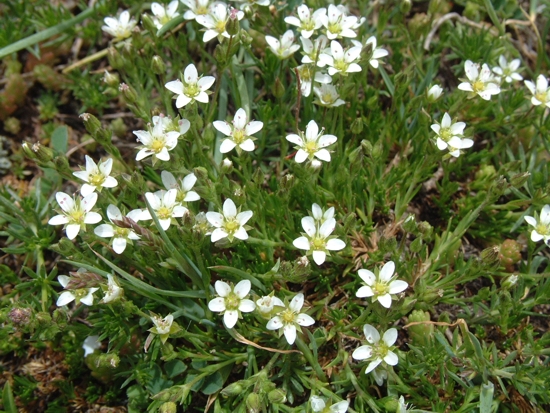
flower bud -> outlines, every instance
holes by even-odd
[[[363,130],[363,121],[362,117],[357,117],[352,123],[350,128],[353,134],[360,134]]]
[[[400,5],[400,11],[405,15],[407,15],[411,9],[412,5],[412,1],[410,0],[402,0],[401,4]]]
[[[491,267],[498,264],[500,260],[499,257],[499,248],[496,246],[492,246],[482,250],[481,255],[481,259],[482,263],[488,267]]]
[[[118,73],[111,73],[106,70],[103,78],[103,82],[109,86],[113,88],[115,88],[119,86],[120,80]]]
[[[141,20],[143,27],[144,28],[150,33],[154,36],[156,37],[157,32],[158,30],[150,15],[149,15],[145,13],[141,15]]]
[[[253,39],[250,35],[246,30],[241,30],[239,34],[239,38],[240,42],[244,45],[248,45],[252,44],[253,40]]]
[[[313,159],[310,163],[310,167],[314,170],[319,170],[322,166],[322,162],[316,159]]]
[[[261,409],[261,405],[262,405],[260,396],[255,393],[251,393],[247,396],[246,400],[246,404],[248,411],[248,413],[260,413]]]
[[[240,380],[236,382],[232,383],[227,386],[221,391],[221,395],[226,398],[233,396],[236,396],[242,393],[243,389],[243,387]]]
[[[405,220],[402,226],[403,229],[407,232],[411,233],[415,233],[417,229],[417,225],[414,214],[410,214]]]
[[[203,167],[197,167],[193,169],[194,176],[195,175],[197,178],[197,180],[201,181],[209,179],[208,178],[208,171]]]
[[[259,166],[253,174],[252,179],[252,181],[255,183],[260,186],[263,185],[265,179],[265,175],[263,171]]]
[[[159,408],[159,413],[176,413],[177,411],[177,406],[174,402],[170,401],[163,403]]]
[[[429,102],[434,102],[439,99],[442,94],[443,90],[444,89],[440,86],[436,84],[431,87],[427,92],[427,97]]]
[[[516,285],[519,278],[517,274],[513,274],[509,276],[501,283],[502,288],[507,289],[507,290],[512,288]]]
[[[285,92],[285,89],[278,76],[275,80],[274,86],[272,87],[272,91],[273,95],[277,98],[280,99],[284,96]]]
[[[231,172],[233,169],[233,165],[232,161],[227,158],[224,158],[221,164],[221,169],[222,173],[226,174],[231,173]]]
[[[275,389],[271,391],[267,394],[269,402],[274,403],[280,404],[285,403],[287,399],[286,394],[286,392],[282,389]]]
[[[28,324],[30,320],[33,311],[29,308],[24,308],[14,307],[9,311],[8,316],[11,322],[16,326],[22,326]]]
[[[381,141],[379,141],[375,143],[375,144],[372,151],[372,155],[373,159],[377,160],[380,159],[384,151],[383,145]]]
[[[524,173],[520,173],[516,174],[510,178],[510,182],[513,187],[515,188],[519,188],[523,186],[528,180],[531,175],[529,172],[522,172]]]
[[[373,146],[371,142],[366,140],[362,140],[361,142],[361,146],[363,149],[364,154],[365,154],[368,156],[372,156],[373,148]]]
[[[124,64],[124,62],[118,50],[114,47],[110,47],[107,54],[108,60],[111,67],[116,70],[123,68]]]
[[[419,237],[419,238],[414,239],[411,243],[409,247],[412,253],[418,253],[422,250],[423,244],[422,238]]]
[[[430,313],[426,311],[417,310],[413,310],[409,316],[408,323],[421,323],[419,324],[409,326],[409,335],[415,344],[421,346],[425,346],[432,339],[434,332],[434,325],[430,323],[423,323],[430,320]]]
[[[360,163],[363,158],[363,151],[362,146],[360,146],[356,148],[349,154],[349,159],[350,163],[354,164],[355,162]]]
[[[279,188],[279,193],[288,193],[294,185],[295,183],[295,179],[294,175],[288,174],[282,177],[280,181]]]
[[[124,83],[121,83],[119,87],[119,91],[121,92],[124,97],[126,102],[130,104],[135,104],[137,101],[137,94],[134,88]]]
[[[231,7],[229,11],[229,18],[226,24],[226,31],[230,36],[234,36],[238,34],[240,30],[240,26],[238,16],[238,10],[232,7]]]
[[[151,66],[153,73],[154,73],[158,75],[162,75],[166,73],[166,66],[164,62],[160,56],[156,55],[152,58]]]
[[[80,115],[80,117],[83,121],[85,127],[88,132],[94,137],[97,135],[98,131],[102,129],[101,123],[100,122],[95,116],[88,113],[84,113]]]
[[[121,138],[125,136],[126,136],[128,129],[122,118],[117,118],[112,121],[110,125],[111,129],[115,136]]]
[[[20,132],[21,128],[21,125],[20,120],[14,117],[10,117],[4,121],[4,129],[8,132],[12,134],[16,135]]]
[[[433,228],[428,222],[424,221],[422,221],[422,222],[418,224],[418,229],[419,231],[422,235],[424,240],[428,241],[431,237],[433,232]]]
[[[213,124],[209,124],[204,130],[202,134],[202,136],[204,144],[210,147],[214,141],[216,134],[212,125]]]
[[[500,247],[498,257],[509,272],[513,271],[513,266],[517,263],[521,261],[521,245],[516,241],[512,239],[506,239]]]

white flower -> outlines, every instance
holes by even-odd
[[[387,370],[383,369],[376,369],[372,370],[372,375],[374,379],[378,386],[382,386],[384,382],[384,381],[388,379],[388,374]]]
[[[299,17],[292,16],[288,16],[284,19],[286,23],[299,27],[301,35],[308,40],[316,29],[317,30],[323,25],[321,17],[322,15],[326,15],[326,8],[321,8],[312,13],[305,3],[297,7],[297,13]]]
[[[291,301],[289,305],[270,320],[267,324],[266,328],[269,330],[277,330],[282,328],[287,342],[292,345],[295,341],[296,337],[296,326],[309,326],[314,324],[315,320],[310,316],[304,313],[299,313],[304,303],[304,296],[302,293],[298,293]]]
[[[208,307],[212,312],[224,312],[224,317],[223,321],[226,327],[230,329],[234,327],[238,320],[241,317],[240,312],[252,312],[255,308],[254,302],[244,298],[249,294],[251,287],[251,282],[248,280],[242,280],[232,288],[230,285],[222,281],[216,281],[215,285],[215,289],[219,297],[213,299],[209,302]]]
[[[82,347],[84,351],[84,357],[85,357],[90,354],[93,354],[95,350],[101,348],[101,341],[100,343],[98,334],[93,336],[88,336],[84,341],[82,345]]]
[[[119,285],[116,280],[114,276],[110,274],[107,275],[108,280],[107,289],[104,293],[104,296],[101,302],[103,303],[107,303],[115,301],[121,297],[123,293],[123,289]]]
[[[171,20],[180,15],[177,11],[179,3],[179,0],[172,0],[167,6],[154,2],[151,5],[151,10],[154,16],[153,19],[155,26],[159,29]]]
[[[400,396],[399,400],[398,401],[399,405],[398,406],[398,411],[395,413],[405,413],[410,410],[409,409],[409,408],[413,408],[410,404],[406,404],[403,396]]]
[[[216,228],[211,235],[211,241],[214,242],[226,237],[232,242],[234,237],[243,240],[248,239],[248,235],[244,226],[253,215],[253,211],[245,211],[238,213],[236,206],[232,200],[228,198],[223,205],[223,214],[211,211],[206,213],[206,217],[211,224]]]
[[[127,11],[123,11],[120,15],[118,19],[111,17],[104,17],[105,26],[102,26],[102,30],[113,36],[117,40],[121,40],[130,37],[133,30],[137,23],[135,19],[130,19],[130,13]]]
[[[73,198],[63,192],[56,192],[56,199],[62,210],[62,214],[52,217],[47,223],[51,225],[65,225],[66,233],[67,237],[71,240],[75,238],[81,229],[85,230],[85,224],[95,224],[101,221],[101,215],[91,210],[97,201],[98,195],[94,192],[83,198]]]
[[[100,288],[95,287],[93,288],[79,288],[81,289],[63,291],[58,298],[56,304],[58,307],[66,305],[75,300],[77,304],[81,302],[82,303],[89,306],[93,305],[93,293]],[[70,277],[63,275],[59,275],[58,280],[62,287],[66,288],[70,281]]]
[[[169,335],[171,330],[174,318],[172,314],[170,314],[163,318],[153,315],[151,319],[155,326],[149,331],[154,330],[153,332],[160,335]]]
[[[140,237],[133,231],[128,228],[121,227],[113,223],[113,220],[117,220],[121,221],[123,218],[120,209],[111,203],[107,209],[107,214],[108,218],[111,222],[111,224],[104,224],[97,226],[94,230],[94,232],[97,236],[107,238],[113,238],[112,242],[114,253],[121,254],[125,250],[128,240],[138,240]],[[138,222],[142,214],[142,210],[136,209],[128,213],[126,216],[136,222]]]
[[[360,287],[356,294],[356,296],[360,298],[367,297],[373,297],[372,301],[373,303],[377,301],[385,308],[390,308],[392,300],[392,295],[403,292],[408,286],[407,282],[400,280],[396,280],[393,276],[395,269],[395,265],[393,261],[388,261],[382,268],[377,276],[371,271],[363,269],[358,270],[359,277],[364,281],[366,285]]]
[[[356,62],[361,53],[361,47],[351,47],[345,53],[339,41],[333,40],[331,43],[331,55],[324,53],[320,53],[319,59],[325,64],[329,66],[328,71],[329,75],[333,76],[337,73],[345,74],[346,73],[360,72],[361,68]]]
[[[326,107],[337,107],[345,104],[345,101],[339,98],[339,95],[334,85],[330,84],[323,84],[318,87],[314,87],[314,91],[317,98],[313,103]]]
[[[335,212],[335,208],[333,207],[328,208],[327,210],[323,212],[322,208],[317,204],[315,202],[312,206],[312,213],[314,220],[320,224],[322,224],[326,221],[330,219],[334,218]]]
[[[534,217],[530,216],[524,216],[525,220],[530,226],[534,227],[531,233],[531,240],[535,242],[542,240],[548,245],[550,245],[550,205],[545,205],[542,209],[539,218]]]
[[[184,18],[187,20],[194,20],[197,16],[204,15],[208,14],[209,8],[210,0],[180,0],[183,4],[189,8],[184,14]]]
[[[268,315],[273,311],[275,307],[280,307],[284,308],[285,306],[283,302],[277,297],[270,295],[262,297],[256,301],[256,305],[259,312],[263,315]]]
[[[226,25],[229,20],[227,5],[222,3],[218,3],[211,6],[207,15],[199,15],[194,18],[200,24],[207,28],[203,36],[203,41],[207,42],[217,37],[221,40],[221,37],[230,38],[230,36],[226,30]],[[240,21],[244,16],[244,12],[239,10],[236,14],[236,18]]]
[[[503,77],[506,82],[510,83],[514,80],[520,81],[524,79],[517,71],[521,63],[520,59],[515,59],[508,63],[506,59],[503,55],[500,55],[499,60],[499,67],[495,67],[491,70],[495,73],[501,77]]]
[[[315,121],[311,120],[308,124],[306,128],[305,134],[300,130],[300,136],[296,134],[287,135],[286,138],[289,142],[296,144],[296,149],[298,149],[295,157],[296,163],[301,163],[308,159],[312,161],[315,157],[326,162],[331,160],[330,154],[328,150],[324,148],[336,142],[337,141],[337,137],[333,135],[323,135],[324,127],[319,133],[319,128]]]
[[[308,97],[311,93],[312,86],[313,82],[313,64],[304,64],[297,67],[300,82],[300,86],[301,92],[303,96]],[[326,84],[332,82],[332,77],[319,71],[315,71],[315,82]]]
[[[481,72],[479,69],[479,64],[475,64],[468,59],[465,63],[465,72],[468,80],[467,82],[463,82],[458,85],[458,89],[478,94],[481,97],[485,100],[490,100],[492,95],[500,94],[500,88],[497,84],[495,79],[486,63],[482,65]]]
[[[242,9],[246,9],[255,4],[259,6],[269,6],[270,4],[270,0],[234,0],[235,2],[240,3],[239,7]]]
[[[163,133],[174,131],[179,133],[179,135],[184,135],[190,128],[190,124],[189,120],[185,119],[178,119],[177,122],[169,116],[168,117],[162,114],[152,117],[153,125],[156,126],[159,122],[161,125]]]
[[[346,413],[349,406],[349,401],[342,401],[331,405],[327,408],[325,401],[321,398],[317,396],[311,396],[310,402],[313,412],[318,413],[316,412],[325,413]]]
[[[196,176],[192,173],[187,175],[182,179],[180,183],[176,180],[173,174],[167,171],[161,171],[161,179],[164,185],[167,190],[175,189],[177,192],[176,201],[181,203],[182,202],[191,202],[195,201],[200,200],[200,196],[196,192],[191,190],[195,184],[197,180]]]
[[[377,40],[375,36],[371,36],[366,40],[365,44],[365,48],[370,49],[370,55],[368,59],[370,65],[374,68],[378,68],[379,64],[378,60],[388,55],[389,53],[387,50],[377,46]],[[364,47],[359,41],[353,40],[352,39],[352,44],[356,47]]]
[[[534,82],[526,80],[525,84],[533,95],[531,99],[532,104],[536,106],[541,105],[545,105],[550,108],[550,90],[548,87],[548,81],[546,77],[542,74],[537,77],[536,86]]]
[[[352,357],[357,360],[363,360],[368,359],[370,362],[366,369],[365,374],[367,374],[376,368],[383,361],[389,365],[393,366],[398,363],[398,357],[391,349],[397,339],[398,334],[396,328],[391,328],[385,332],[382,338],[382,343],[380,340],[380,334],[373,325],[366,324],[363,329],[366,339],[369,344],[358,347],[352,354]]]
[[[185,69],[183,78],[183,82],[179,80],[171,81],[165,84],[165,87],[177,95],[176,103],[176,107],[180,108],[194,101],[197,101],[203,103],[208,103],[208,94],[205,92],[213,85],[215,78],[211,76],[204,76],[199,79],[197,70],[194,64],[190,64]]]
[[[312,64],[316,62],[318,67],[323,67],[327,65],[322,61],[319,58],[320,53],[324,52],[328,42],[327,36],[321,35],[317,37],[314,44],[310,39],[307,39],[302,36],[300,38],[302,45],[303,52],[302,63],[305,64]],[[327,54],[330,50],[326,52]]]
[[[111,188],[115,187],[119,184],[116,179],[110,176],[113,162],[112,158],[107,159],[105,162],[99,162],[98,166],[91,157],[85,154],[86,165],[86,169],[84,170],[73,172],[73,175],[85,181],[80,190],[82,196],[87,196],[97,189],[101,191],[101,187]]]
[[[450,155],[454,157],[459,157],[461,153],[461,150],[469,148],[473,146],[473,140],[466,138],[462,138],[457,136],[453,136],[450,140],[446,142],[439,138],[437,140],[437,145],[440,150],[448,149]]]
[[[177,193],[177,189],[172,189],[167,191],[161,190],[154,193],[148,192],[144,195],[155,213],[159,221],[161,228],[166,231],[170,227],[172,218],[182,218],[188,211],[188,209],[182,206],[181,203],[176,201]],[[144,210],[140,216],[140,220],[148,220],[152,219],[151,213],[147,210]]]
[[[352,29],[357,23],[357,17],[353,16],[346,16],[346,13],[344,12],[336,6],[329,4],[327,14],[319,16],[327,32],[327,37],[331,40],[342,37],[355,38],[357,33]]]
[[[473,140],[469,139],[463,137],[463,133],[466,126],[465,122],[457,122],[453,123],[448,113],[444,113],[441,124],[432,124],[431,129],[438,135],[436,141],[437,147],[441,150],[449,149],[449,154],[455,157],[459,157],[461,149],[465,149],[473,146]]]
[[[263,127],[263,122],[259,121],[253,121],[247,122],[247,116],[244,109],[241,108],[237,110],[231,125],[225,121],[213,121],[213,127],[228,137],[222,141],[220,148],[220,153],[227,153],[236,147],[238,152],[242,150],[250,152],[254,150],[255,146],[251,135],[252,135],[260,131]]]
[[[277,55],[281,59],[287,59],[298,50],[300,46],[294,43],[295,38],[292,30],[287,30],[279,40],[274,37],[266,35],[265,39],[273,53]]]
[[[158,160],[166,161],[170,160],[169,152],[176,147],[178,138],[181,134],[175,131],[165,132],[163,126],[162,122],[158,122],[152,129],[147,131],[141,130],[132,132],[137,136],[137,140],[143,144],[139,147],[140,149],[136,156],[136,160],[139,161],[151,155],[153,156],[153,165]]]
[[[334,218],[327,219],[324,223],[320,225],[315,222],[314,217],[303,217],[301,222],[305,233],[305,235],[298,238],[293,241],[293,245],[299,249],[305,250],[309,253],[312,253],[313,259],[319,266],[325,262],[327,251],[338,251],[346,247],[343,241],[336,238],[329,238],[335,227],[336,221]]]
[[[427,97],[430,102],[434,102],[439,99],[443,92],[443,88],[440,86],[436,84],[437,85],[433,85],[427,92]]]

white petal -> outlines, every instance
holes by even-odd
[[[227,328],[233,328],[237,322],[238,320],[238,311],[236,310],[226,310],[224,314],[224,324],[225,324]]]
[[[301,223],[304,230],[310,237],[313,237],[316,233],[316,225],[313,217],[306,217],[302,218]]]
[[[291,301],[289,305],[290,309],[295,312],[299,312],[303,305],[304,301],[304,297],[303,293],[298,293]]]
[[[378,359],[373,360],[367,367],[365,371],[365,374],[367,374],[369,373],[377,367],[382,361],[379,357]]]
[[[320,149],[314,154],[317,158],[326,162],[330,162],[331,158],[330,153],[325,149]]]
[[[196,68],[194,64],[189,64],[184,71],[184,81],[188,84],[193,84],[197,83],[198,77],[198,73]]]
[[[368,286],[373,286],[376,280],[376,277],[374,273],[369,270],[363,269],[361,269],[357,271],[359,276]]]
[[[387,293],[383,295],[379,295],[376,297],[377,299],[383,307],[388,308],[390,308],[391,307],[392,299],[390,294]]]
[[[314,324],[316,322],[315,321],[312,317],[307,314],[303,313],[301,313],[296,317],[296,321],[299,325],[304,326],[309,326]]]
[[[312,206],[312,210],[313,218],[316,220],[321,220],[323,215],[321,207],[317,204],[315,202]]]
[[[62,225],[68,223],[69,221],[68,217],[67,217],[64,215],[57,215],[53,217],[48,221],[48,224],[53,225]]]
[[[211,237],[211,242],[215,242],[228,236],[228,235],[225,231],[220,228],[217,228],[212,232]]]
[[[302,138],[299,135],[295,134],[291,134],[286,136],[286,140],[297,145],[301,147],[304,145]]]
[[[215,289],[217,294],[221,297],[226,297],[231,291],[231,287],[226,283],[222,281],[218,280],[215,284]]]
[[[537,222],[534,217],[530,216],[525,216],[524,218],[527,223],[532,226],[535,227],[537,226]]]
[[[327,219],[321,226],[319,230],[319,236],[320,234],[323,238],[327,238],[334,230],[336,222],[334,218],[330,218],[332,219]]]
[[[330,412],[333,413],[346,413],[349,406],[349,402],[347,401],[342,401],[332,405],[330,408]]]
[[[220,312],[225,311],[226,307],[225,305],[225,301],[223,297],[217,297],[209,301],[208,306],[209,310],[215,312]]]
[[[251,211],[243,211],[236,216],[236,220],[242,225],[245,225],[250,219],[253,215],[253,212]]]
[[[383,342],[388,346],[392,346],[396,342],[398,335],[398,331],[394,328],[389,328],[384,334],[382,338]]]
[[[383,267],[380,271],[379,277],[381,281],[385,283],[389,282],[389,281],[393,275],[395,270],[395,263],[392,261],[388,261]]]
[[[68,239],[73,240],[78,234],[80,230],[80,225],[76,224],[68,224],[66,228],[66,234]]]
[[[306,131],[305,134],[306,140],[310,141],[314,141],[318,139],[317,138],[319,133],[319,128],[315,121],[311,120],[306,127]]]
[[[161,174],[161,179],[163,183],[163,184],[167,190],[174,189],[178,188],[178,184],[173,174],[167,171],[162,171]]]
[[[113,249],[117,254],[121,254],[123,253],[125,249],[127,244],[127,240],[124,238],[119,238],[114,238],[113,243]]]
[[[330,239],[326,244],[326,249],[330,250],[331,251],[338,251],[344,249],[346,245],[344,241],[337,239]]]
[[[364,360],[370,358],[372,355],[372,347],[368,345],[364,345],[359,347],[352,353],[352,358],[353,358],[357,360]]]
[[[231,218],[236,217],[237,213],[237,211],[235,203],[229,198],[227,199],[226,199],[223,205],[223,212],[225,217],[227,218]]]
[[[297,333],[296,332],[296,326],[293,324],[288,324],[284,326],[284,334],[286,339],[288,343],[292,345],[294,342],[296,338]]]
[[[379,342],[380,340],[380,335],[376,328],[373,326],[369,324],[365,324],[363,328],[363,331],[366,339],[369,343],[374,344]]]
[[[75,204],[73,198],[71,197],[67,194],[63,192],[57,192],[56,195],[56,199],[63,211],[68,212],[69,212],[74,208]]]
[[[209,222],[214,226],[218,228],[223,224],[224,218],[222,214],[215,212],[210,211],[206,213],[206,217]]]
[[[293,243],[294,246],[299,249],[306,250],[306,251],[310,249],[310,245],[309,241],[306,237],[302,236],[294,240]]]
[[[245,134],[248,136],[252,135],[260,131],[263,127],[263,122],[259,121],[251,121],[246,125],[245,130]]]
[[[69,277],[65,275],[59,275],[58,277],[58,281],[64,289],[65,288],[66,288],[70,281],[70,277]]]
[[[384,361],[388,364],[393,366],[397,364],[398,362],[398,358],[396,354],[391,351],[388,351],[388,352],[384,358]]]
[[[544,205],[541,211],[540,215],[540,219],[541,223],[545,224],[545,225],[550,223],[550,205]]]
[[[408,285],[408,283],[404,281],[400,280],[393,280],[389,285],[389,293],[392,294],[396,294],[400,293],[406,289],[407,289]]]
[[[313,257],[313,259],[317,265],[321,265],[325,262],[326,258],[326,254],[324,251],[314,250],[312,255]]]
[[[236,143],[231,139],[224,139],[221,144],[220,147],[220,152],[223,153],[227,153],[234,149],[236,147]]]
[[[69,291],[65,291],[60,294],[60,295],[57,300],[56,305],[60,307],[66,305],[71,302],[75,300],[75,297],[73,293]]]
[[[316,396],[312,396],[310,400],[311,406],[313,411],[317,413],[318,412],[322,412],[325,408],[326,404],[325,403],[320,397]]]
[[[308,153],[301,149],[299,149],[297,153],[296,152],[295,160],[297,163],[301,163],[305,161],[308,157]]]
[[[255,303],[251,300],[247,299],[242,299],[238,307],[239,311],[246,313],[254,311],[256,307]]]
[[[249,152],[250,152],[254,151],[255,147],[255,145],[252,139],[247,139],[242,143],[238,146],[243,150]]]
[[[360,298],[369,297],[375,296],[374,295],[374,293],[371,287],[369,286],[363,286],[359,288],[360,289],[356,292],[356,296]]]
[[[97,236],[107,238],[114,236],[114,229],[112,225],[108,224],[104,224],[100,225],[94,229],[94,232]]]
[[[275,330],[280,329],[283,325],[281,317],[277,316],[276,316],[271,319],[268,322],[266,326],[267,329],[270,330]]]
[[[170,91],[179,95],[183,94],[183,84],[182,82],[178,80],[174,80],[169,82],[165,84],[165,87]]]
[[[234,287],[233,292],[241,299],[243,299],[250,292],[251,286],[251,282],[248,280],[242,280]]]

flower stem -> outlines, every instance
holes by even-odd
[[[319,364],[317,359],[315,359],[311,351],[305,342],[298,336],[296,339],[296,344],[298,348],[303,354],[306,359],[310,364],[316,373],[318,378],[323,382],[327,382],[328,380],[321,367]]]

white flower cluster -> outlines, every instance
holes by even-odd
[[[65,290],[59,296],[56,303],[59,307],[67,305],[74,301],[78,304],[81,303],[89,306],[93,305],[94,293],[99,290],[99,287],[84,288],[66,288],[70,285],[71,278],[65,275],[59,275],[58,280],[60,284]],[[123,290],[113,275],[109,274],[107,276],[107,284],[100,284],[104,294],[101,303],[107,304],[115,301],[121,298],[123,294]],[[87,271],[84,269],[79,269],[76,274],[81,274]]]

